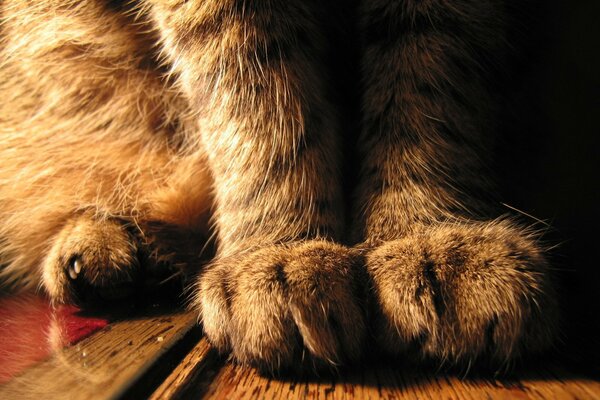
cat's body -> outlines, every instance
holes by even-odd
[[[555,334],[556,304],[543,252],[530,232],[507,220],[493,219],[494,207],[483,199],[490,189],[484,168],[494,129],[494,95],[487,84],[487,70],[500,60],[503,50],[503,1],[363,1],[359,8],[362,126],[357,148],[360,171],[348,222],[343,209],[351,205],[341,188],[342,149],[348,135],[341,131],[335,93],[326,64],[331,41],[324,26],[337,15],[326,15],[317,1],[149,0],[136,2],[3,0],[1,6],[0,135],[0,257],[3,278],[12,285],[33,287],[41,284],[55,301],[69,301],[74,283],[80,291],[129,281],[136,269],[141,248],[155,259],[200,266],[198,256],[206,241],[208,206],[212,201],[218,252],[195,283],[196,301],[207,337],[222,351],[231,351],[237,360],[273,369],[290,366],[299,356],[331,364],[358,358],[368,339],[395,355],[415,346],[422,356],[462,363],[483,356],[500,363],[549,346]]]

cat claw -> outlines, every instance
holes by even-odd
[[[73,263],[73,268],[76,274],[78,274],[80,273],[82,268],[82,264],[79,259],[75,259],[75,261]]]
[[[80,260],[76,259],[70,263],[68,269],[68,273],[69,277],[73,280],[77,279],[79,273],[81,272],[82,268],[82,264]]]

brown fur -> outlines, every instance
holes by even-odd
[[[554,337],[556,304],[542,249],[529,231],[507,220],[495,220],[485,162],[494,127],[494,94],[488,85],[488,67],[499,63],[504,51],[502,1],[364,1],[361,7],[363,124],[359,145],[361,168],[351,225],[346,228],[340,171],[342,133],[326,66],[328,39],[322,5],[312,1],[146,0],[136,2],[3,0],[0,4],[1,23],[0,114],[0,275],[10,286],[32,288],[40,284],[54,301],[68,301],[82,291],[124,285],[138,274],[140,250],[150,254],[151,261],[198,267],[207,236],[207,211],[212,202],[218,253],[194,284],[195,300],[207,336],[221,351],[231,351],[236,360],[273,370],[294,366],[298,358],[331,365],[360,358],[368,330],[379,347],[397,355],[416,345],[421,356],[464,363],[485,356],[500,363],[548,346]],[[364,302],[375,307],[374,319],[366,322]],[[362,289],[371,283],[369,300]],[[82,271],[73,276],[75,261]]]
[[[366,265],[371,276],[380,313],[375,332],[381,346],[396,354],[409,344],[417,347],[420,354],[442,360],[470,362],[483,355],[498,362],[506,362],[528,351],[546,348],[554,338],[556,315],[555,293],[549,279],[545,257],[534,236],[524,228],[507,220],[485,220],[494,215],[494,206],[487,198],[492,189],[486,169],[488,149],[494,138],[494,94],[489,83],[491,69],[501,66],[505,43],[504,2],[495,0],[451,3],[436,0],[395,2],[382,0],[365,2],[361,10],[364,47],[362,67],[365,84],[363,107],[364,124],[359,145],[363,158],[360,183],[358,187],[354,229],[355,238],[367,252]]]

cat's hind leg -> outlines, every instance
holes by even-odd
[[[100,288],[109,296],[118,294],[109,292],[139,276],[137,256],[140,250],[158,264],[175,260],[178,265],[199,264],[198,254],[205,243],[210,183],[201,149],[186,139],[188,104],[164,75],[155,48],[158,35],[133,2],[114,2],[110,5],[101,0],[35,2],[9,1],[0,2],[0,14],[4,16],[1,30],[0,109],[0,284],[15,290],[45,288],[53,301],[70,301],[76,293],[80,300]],[[190,250],[188,244],[195,241],[196,249]]]
[[[94,216],[90,212],[72,217],[54,237],[49,251],[42,263],[42,284],[52,300],[59,302],[88,302],[96,297],[106,300],[110,300],[129,294],[137,277],[138,270],[137,243],[124,224],[112,218]]]

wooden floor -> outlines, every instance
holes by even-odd
[[[0,399],[209,399],[347,399],[352,398],[377,399],[600,399],[600,382],[597,365],[578,366],[576,361],[548,361],[524,368],[507,377],[475,376],[471,372],[467,377],[432,371],[419,370],[407,365],[376,364],[341,372],[337,376],[271,379],[259,375],[255,370],[232,365],[216,353],[204,339],[196,320],[196,314],[167,307],[151,305],[140,310],[104,317],[78,315],[79,326],[70,320],[50,319],[49,325],[43,328],[45,343],[37,342],[37,346],[50,346],[51,351],[43,357],[32,358],[29,363],[14,363],[16,354],[0,354],[0,369],[4,368],[4,383],[0,385]],[[12,316],[0,321],[6,337]],[[75,327],[75,332],[82,332],[86,336],[82,339],[66,332]],[[21,338],[24,333],[35,331],[30,328],[13,333]],[[93,328],[82,331],[81,326]],[[14,367],[11,375],[8,369]]]

